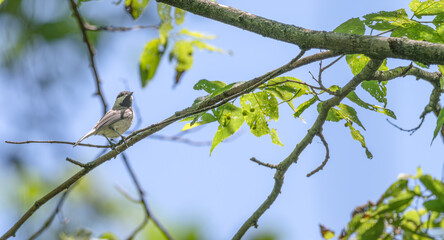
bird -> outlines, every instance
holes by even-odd
[[[85,139],[93,135],[101,135],[105,137],[111,145],[112,148],[114,145],[109,138],[116,138],[120,136],[124,141],[123,133],[131,127],[134,116],[134,112],[132,106],[133,97],[132,96],[133,92],[125,91],[121,91],[118,95],[112,109],[105,113],[105,114],[95,125],[92,130],[87,133],[76,142],[73,147],[77,146],[81,142]]]

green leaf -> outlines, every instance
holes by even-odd
[[[201,79],[194,85],[193,89],[196,90],[203,90],[207,92],[208,93],[213,93],[213,92],[226,86],[227,86],[227,84],[223,82],[219,81],[210,81],[206,79]]]
[[[422,184],[435,195],[440,202],[444,205],[444,183],[436,179],[433,179],[432,176],[428,175],[424,175],[419,178]]]
[[[244,95],[240,98],[240,100],[245,120],[250,128],[250,130],[255,136],[259,137],[263,135],[270,134],[270,129],[268,125],[266,117],[269,117],[269,119],[277,120],[279,116],[278,111],[278,106],[277,99],[271,94],[267,92],[260,92],[256,93],[252,93]]]
[[[244,117],[242,114],[242,110],[230,103],[228,103],[220,107],[215,110],[215,116],[218,120],[220,124],[216,133],[213,139],[212,145],[210,151],[210,155],[216,146],[223,141],[236,132],[242,125],[244,121]]]
[[[442,108],[438,116],[437,121],[437,125],[434,131],[434,135],[432,141],[433,143],[433,141],[436,137],[438,134],[440,130],[444,125],[444,108]]]
[[[442,42],[440,37],[436,30],[431,27],[427,25],[416,22],[415,23],[408,26],[409,27],[395,29],[391,34],[391,37],[406,37],[413,40],[423,41],[424,40],[430,42],[438,43]]]
[[[409,5],[409,6],[411,10],[415,15],[415,16],[420,17],[426,15],[435,15],[444,12],[444,2],[441,0],[428,0],[424,2],[420,2],[419,0],[413,0]]]
[[[359,213],[353,216],[353,217],[347,225],[347,236],[349,236],[353,233],[361,226],[362,222],[361,220],[362,220],[364,215],[363,213]]]
[[[284,146],[280,140],[277,133],[275,129],[272,128],[270,132],[271,140],[272,138],[272,143],[276,144],[280,146]]]
[[[340,103],[338,106],[339,106],[340,110],[339,112],[342,116],[342,118],[347,120],[348,121],[354,122],[356,123],[365,130],[365,128],[362,124],[357,115],[357,113],[355,109],[345,104]]]
[[[394,112],[389,109],[385,108],[380,106],[374,105],[367,103],[360,99],[354,91],[351,91],[347,96],[347,98],[359,106],[369,110],[385,114],[386,115],[395,119],[396,119],[396,116]]]
[[[334,32],[340,33],[353,34],[363,35],[365,32],[365,26],[363,22],[358,18],[351,18],[337,27],[338,28],[334,29]]]
[[[160,44],[165,46],[168,40],[169,33],[173,28],[171,22],[172,21],[164,21],[166,22],[162,22],[159,28],[159,32]]]
[[[183,72],[191,68],[193,63],[193,47],[190,41],[181,40],[176,42],[170,56],[177,61],[176,68],[175,68],[177,72]]]
[[[140,67],[139,65],[141,79],[142,87],[145,87],[148,83],[154,76],[160,61],[162,54],[159,50],[160,41],[161,40],[157,38],[152,40],[146,44],[144,49],[140,58]]]
[[[175,8],[174,14],[175,18],[175,24],[178,25],[182,24],[184,22],[185,18],[186,11],[179,8]]]
[[[98,237],[101,239],[108,240],[119,240],[119,239],[114,233],[108,232],[106,232],[102,234]]]
[[[366,81],[362,82],[361,87],[365,90],[373,97],[379,102],[383,103],[385,108],[387,104],[387,100],[386,96],[387,92],[387,88],[386,87],[387,81],[383,81],[381,82],[374,80],[370,81]]]
[[[415,21],[409,19],[407,14],[404,9],[399,9],[399,10],[387,12],[388,11],[381,11],[377,13],[373,13],[363,16],[365,24],[369,27],[376,30],[381,31],[386,31],[391,30],[397,27],[401,27],[401,28],[409,26],[411,24],[415,23]]]
[[[5,0],[0,0],[0,6],[4,1]]]
[[[179,35],[186,35],[196,39],[205,40],[211,40],[216,38],[216,36],[214,35],[206,35],[202,33],[194,31],[189,31],[188,29],[184,28],[183,28],[179,31]]]
[[[206,50],[214,52],[224,52],[224,50],[211,45],[206,43],[199,40],[193,40],[192,39],[191,44],[201,50]]]
[[[225,86],[221,88],[217,89],[213,92],[212,91],[211,97],[214,97],[232,88],[236,83],[232,83],[230,84]]]
[[[306,85],[300,84],[303,82],[297,78],[291,77],[278,77],[268,81],[268,83],[260,86],[259,88],[270,92],[274,95],[280,99],[284,101],[291,101],[291,100],[306,94],[311,93],[310,89]]]
[[[300,116],[303,112],[317,101],[317,99],[318,98],[314,97],[312,98],[298,106],[296,110],[295,109],[294,117],[300,117]]]
[[[217,118],[211,114],[209,113],[203,113],[205,114],[195,117],[191,123],[187,123],[183,128],[181,131],[183,131],[199,126],[216,121],[217,121]],[[199,119],[201,119],[201,121],[196,121]]]
[[[127,12],[131,15],[133,19],[137,19],[142,14],[149,2],[149,0],[125,0],[125,8]]]
[[[346,126],[350,128],[351,134],[354,140],[356,140],[360,142],[362,147],[365,149],[366,153],[368,159],[372,159],[374,157],[368,149],[366,145],[364,137],[363,137],[359,131],[354,128],[350,122],[348,122],[347,121]]]
[[[442,78],[441,76],[440,83],[441,89],[444,89],[444,65],[438,65],[438,68],[441,73],[443,76]]]
[[[433,199],[425,202],[423,204],[426,209],[430,211],[436,211],[434,212],[444,213],[444,205],[441,201],[437,199]]]
[[[171,22],[172,18],[171,15],[171,11],[172,7],[169,5],[162,3],[158,3],[157,7],[157,11],[160,19],[162,23],[165,22]]]
[[[346,55],[346,60],[348,64],[351,69],[353,74],[356,75],[363,69],[368,62],[369,62],[370,58],[362,54],[353,54],[349,55]],[[386,60],[385,58],[383,62],[381,65],[378,70],[381,71],[387,71],[388,69]]]
[[[379,218],[376,223],[373,224],[364,231],[360,237],[358,234],[358,239],[367,240],[374,240],[379,238],[383,232],[384,228],[384,220],[383,218]]]
[[[382,196],[381,199],[386,199],[390,197],[395,197],[405,190],[407,189],[407,187],[408,181],[406,180],[400,179],[392,184],[385,192]]]

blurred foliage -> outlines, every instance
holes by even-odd
[[[434,179],[432,176],[423,174],[419,167],[416,176],[401,174],[398,180],[390,186],[376,203],[370,201],[354,210],[350,221],[338,237],[340,239],[361,239],[365,240],[388,239],[403,239],[407,240],[434,239],[443,239],[444,235],[444,183],[438,179]],[[328,230],[329,234],[325,234],[327,228],[321,225],[321,232],[324,239],[330,239],[334,233],[332,230]]]

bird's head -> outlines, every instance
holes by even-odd
[[[132,96],[133,92],[125,91],[123,91],[119,93],[114,104],[113,109],[123,108],[127,108],[132,106],[133,97]]]

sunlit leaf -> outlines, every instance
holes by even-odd
[[[207,92],[208,93],[212,93],[216,90],[220,89],[226,86],[227,84],[223,82],[219,81],[210,81],[206,79],[201,79],[194,85],[193,89],[196,90],[203,90]]]
[[[207,35],[199,32],[193,31],[189,31],[188,29],[184,28],[182,28],[179,32],[180,35],[186,35],[196,39],[205,40],[211,40],[216,38],[216,36],[214,35]]]
[[[424,175],[419,178],[419,179],[424,186],[434,194],[441,203],[442,204],[444,205],[444,183],[437,179],[433,179],[430,175]]]
[[[386,96],[387,94],[387,90],[386,86],[387,82],[385,81],[381,81],[381,82],[374,80],[370,81],[366,81],[362,82],[361,87],[365,90],[373,97],[379,102],[383,103],[384,105],[383,107],[385,108],[387,104],[387,100]]]
[[[334,29],[334,32],[340,33],[353,34],[363,35],[365,32],[365,26],[363,22],[358,18],[351,18],[337,27],[338,28]]]
[[[321,236],[322,234],[323,239],[327,239],[326,240],[333,238],[335,234],[334,233],[333,231],[324,226],[325,225],[320,224],[319,227],[320,225]]]
[[[376,30],[383,31],[391,30],[397,27],[402,27],[400,28],[406,27],[411,24],[415,23],[415,21],[409,19],[407,14],[404,9],[400,9],[395,11],[381,11],[377,13],[373,13],[369,14],[363,16],[365,24],[369,27]]]
[[[294,117],[300,117],[300,116],[303,112],[317,101],[317,99],[318,98],[314,97],[312,98],[298,106],[296,110],[295,109]]]
[[[362,54],[353,54],[349,55],[346,55],[346,60],[348,64],[351,69],[353,74],[356,75],[363,69],[368,62],[369,62],[370,58]],[[378,70],[381,71],[387,71],[388,69],[387,65],[387,61],[385,58],[383,62],[381,65]]]
[[[172,21],[164,21],[166,22],[162,22],[159,28],[159,32],[160,44],[162,45],[166,45],[170,31],[173,29],[171,22]]]
[[[411,10],[415,15],[415,16],[420,17],[424,15],[435,15],[444,12],[444,2],[441,0],[429,0],[422,2],[418,0],[413,0],[409,5],[409,6]]]
[[[162,3],[158,3],[157,8],[157,12],[162,23],[163,22],[171,22],[172,18],[171,15],[171,11],[172,7],[169,5]]]
[[[353,127],[351,123],[347,122],[346,125],[350,129],[351,133],[352,136],[354,140],[356,140],[360,142],[362,147],[364,148],[367,156],[367,158],[371,159],[374,157],[368,149],[366,145],[364,137],[362,136],[360,132]]]
[[[106,232],[102,234],[98,237],[101,239],[106,240],[119,240],[119,239],[114,233],[108,232]]]
[[[382,113],[386,115],[395,119],[396,119],[396,116],[394,112],[389,109],[385,108],[380,106],[374,105],[367,103],[360,99],[354,91],[351,91],[347,96],[348,99],[360,106],[366,109],[377,112]]]
[[[175,8],[174,14],[175,18],[175,21],[176,25],[179,25],[183,23],[185,19],[185,17],[186,11],[179,8]]]
[[[266,117],[269,117],[270,119],[277,120],[279,116],[277,99],[271,94],[267,92],[260,92],[256,93],[252,93],[248,94],[242,96],[240,100],[245,120],[250,128],[250,130],[255,136],[259,137],[263,135],[270,134],[270,129],[268,125]]]
[[[192,44],[188,41],[182,40],[176,42],[173,49],[171,52],[171,57],[177,61],[176,68],[175,68],[177,72],[183,72],[191,68],[193,63],[193,48]]]
[[[242,114],[242,109],[239,108],[230,103],[228,103],[218,108],[215,112],[220,125],[219,126],[217,131],[213,139],[212,145],[210,151],[210,155],[216,146],[223,141],[236,132],[242,125],[244,121],[244,117]]]
[[[415,22],[415,23],[408,26],[409,27],[395,29],[391,34],[391,37],[406,37],[413,40],[423,41],[424,40],[429,42],[440,43],[441,39],[438,33],[431,27],[427,25]]]
[[[284,146],[280,140],[277,133],[275,129],[271,128],[270,134],[272,141],[272,143],[276,144],[280,146]]]
[[[444,65],[438,65],[438,68],[441,73],[443,76],[442,78],[441,76],[440,83],[441,89],[444,89]]]
[[[382,196],[381,199],[387,199],[387,198],[396,196],[406,189],[407,187],[408,181],[406,180],[400,179],[391,185],[385,192]]]
[[[346,121],[351,121],[356,123],[357,124],[365,130],[365,128],[362,124],[357,115],[357,113],[355,109],[345,104],[340,103],[338,106],[340,109],[339,113],[342,115],[342,118],[348,120]]]
[[[444,125],[444,108],[442,108],[438,116],[437,121],[437,125],[434,131],[434,135],[432,141],[433,143],[433,141],[436,137],[438,134],[440,130]]]
[[[160,52],[159,51],[160,39],[157,38],[152,40],[146,44],[144,49],[140,58],[140,67],[139,65],[141,79],[142,87],[145,87],[148,83],[154,76],[159,64],[162,53]]]
[[[214,52],[224,52],[224,50],[211,45],[206,43],[199,40],[193,40],[192,39],[191,44],[201,50],[206,50]]]
[[[199,126],[216,121],[217,121],[216,117],[209,113],[205,113],[199,117],[196,118],[196,120],[192,119],[194,120],[190,123],[187,123],[183,128],[181,131],[183,131]],[[200,119],[200,121],[197,120]]]
[[[142,14],[149,2],[149,0],[125,0],[125,8],[127,12],[131,15],[133,19],[137,19]]]
[[[0,0],[0,6],[4,1],[5,0]]]

